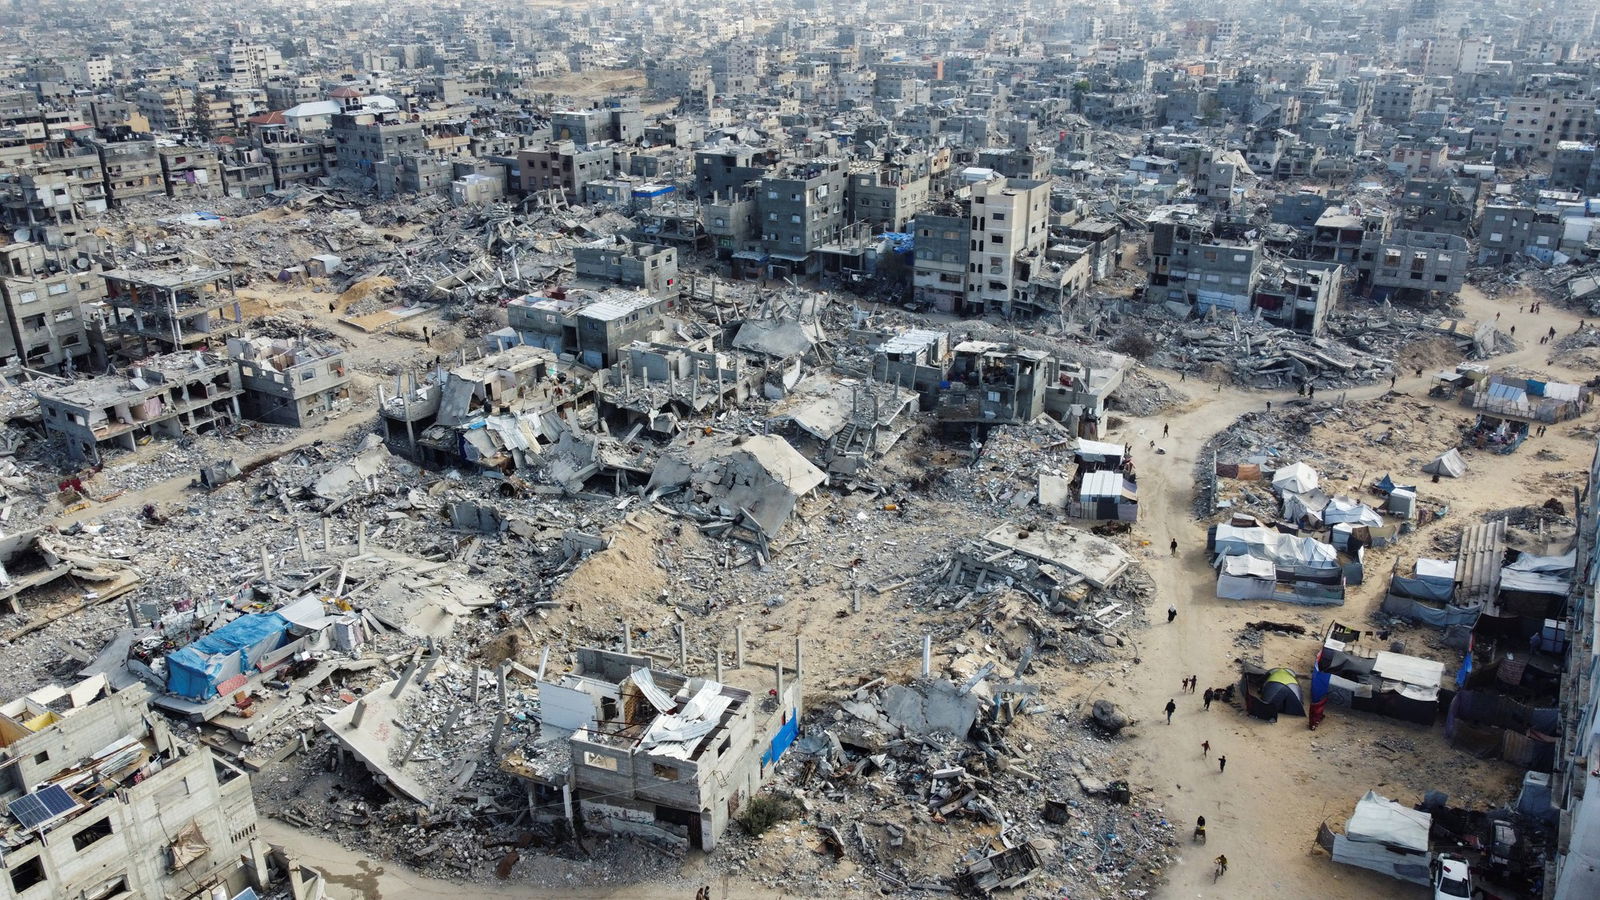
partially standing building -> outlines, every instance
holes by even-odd
[[[207,353],[183,352],[156,357],[119,374],[110,374],[35,390],[46,435],[63,439],[69,459],[100,465],[103,450],[118,448],[129,451],[157,437],[175,439],[187,434],[200,434],[235,421],[240,417],[238,368],[231,360]]]
[[[210,348],[224,344],[227,338],[242,333],[244,325],[241,307],[235,294],[233,277],[226,270],[193,268],[182,270],[114,270],[104,273],[107,299],[111,307],[106,331],[123,338],[123,349],[128,355],[142,357],[152,353],[152,347],[164,351]]]
[[[40,900],[47,898],[145,898],[236,895],[251,881],[241,861],[249,858],[265,876],[265,850],[256,840],[257,819],[249,777],[202,746],[193,746],[174,735],[148,709],[149,690],[140,683],[111,694],[103,676],[95,676],[69,688],[49,687],[0,706],[0,799],[8,810],[0,822],[0,842],[6,876],[0,883],[0,896]]]

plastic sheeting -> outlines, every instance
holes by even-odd
[[[234,676],[253,670],[263,655],[280,646],[289,623],[275,612],[242,616],[200,639],[166,657],[169,692],[195,700],[209,699],[217,693],[217,685]]]
[[[1338,569],[1337,552],[1333,546],[1309,537],[1298,537],[1281,533],[1261,526],[1239,527],[1224,523],[1216,526],[1214,546],[1216,554],[1227,556],[1250,555],[1267,559],[1283,568],[1304,567]]]

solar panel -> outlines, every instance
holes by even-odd
[[[35,829],[64,814],[77,808],[77,803],[60,785],[50,785],[38,791],[25,795],[10,803],[8,810],[26,828]]]

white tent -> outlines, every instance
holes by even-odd
[[[1294,463],[1277,469],[1273,476],[1273,488],[1281,492],[1303,493],[1315,489],[1319,482],[1317,473],[1309,466],[1303,463]]]
[[[1422,467],[1424,473],[1456,478],[1464,474],[1466,470],[1466,466],[1457,449],[1453,447]]]

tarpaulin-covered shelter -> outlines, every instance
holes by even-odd
[[[1358,803],[1342,834],[1334,834],[1332,858],[1337,862],[1370,869],[1405,881],[1423,885],[1428,884],[1430,856],[1428,840],[1433,817],[1428,813],[1406,807],[1399,803],[1370,791]]]
[[[1501,567],[1499,582],[1498,602],[1491,614],[1504,618],[1516,617],[1541,620],[1561,616],[1570,590],[1576,561],[1576,550],[1557,556],[1538,556],[1522,552],[1512,563]]]
[[[1434,722],[1438,715],[1441,687],[1444,682],[1444,666],[1442,662],[1385,650],[1374,651],[1361,643],[1362,633],[1335,622],[1330,625],[1317,661],[1317,671],[1328,674],[1328,698],[1335,704],[1426,725]],[[1320,687],[1315,695],[1320,699]]]
[[[1457,603],[1456,598],[1456,582],[1457,562],[1420,558],[1416,561],[1413,574],[1403,575],[1397,571],[1392,577],[1381,608],[1385,613],[1440,628],[1455,626],[1471,627],[1477,620],[1482,610],[1482,604],[1473,602]]]
[[[1274,489],[1280,492],[1304,493],[1315,489],[1319,483],[1318,475],[1308,464],[1297,462],[1277,469],[1273,475],[1272,482]]]
[[[167,689],[171,693],[194,700],[206,700],[216,695],[218,685],[236,676],[254,671],[263,656],[282,645],[290,626],[288,620],[276,613],[261,613],[242,616],[166,657]]]
[[[1452,447],[1421,468],[1424,473],[1453,478],[1461,477],[1466,472],[1466,465],[1456,448]]]
[[[1347,573],[1333,547],[1310,537],[1292,535],[1258,525],[1223,523],[1213,527],[1208,534],[1209,549],[1215,554],[1215,565],[1218,570],[1217,597],[1227,599],[1271,599],[1310,605],[1338,605],[1343,603]]]

